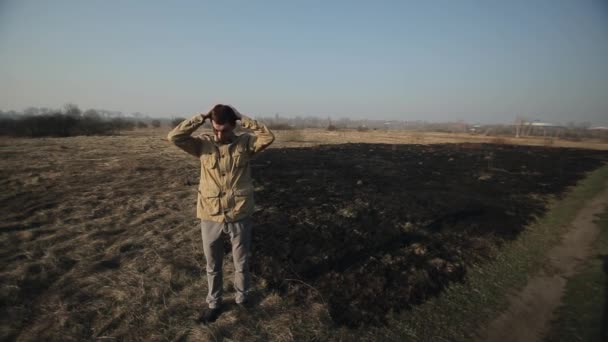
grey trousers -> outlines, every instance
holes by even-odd
[[[232,253],[234,265],[234,286],[236,293],[235,301],[242,304],[247,298],[247,293],[249,289],[250,278],[249,269],[249,262],[251,243],[252,224],[250,219],[247,219],[230,223],[201,220],[201,228],[203,244],[203,248],[206,260],[206,267],[208,286],[208,293],[206,300],[210,308],[215,308],[220,306],[222,300],[223,284],[222,271],[224,251],[223,242],[221,238],[222,233],[229,234],[232,246]]]

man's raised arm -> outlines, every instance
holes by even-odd
[[[183,121],[170,131],[167,137],[169,141],[193,156],[199,157],[201,153],[201,148],[204,140],[191,136],[192,133],[204,123],[208,116],[203,114],[197,114],[191,118]]]
[[[238,113],[243,127],[249,129],[253,131],[254,135],[249,142],[249,147],[252,153],[257,153],[261,151],[267,147],[275,140],[275,136],[265,124],[259,122],[239,113]]]

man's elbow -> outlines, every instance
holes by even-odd
[[[167,136],[167,140],[172,143],[176,145],[179,140],[179,135],[175,133],[173,129],[172,131],[169,132]]]
[[[271,132],[270,131],[265,134],[265,135],[261,145],[260,150],[264,149],[270,146],[275,140],[275,135]]]
[[[251,147],[253,153],[258,153],[262,151],[268,147],[273,143],[275,139],[273,134],[266,134],[262,137],[258,136],[256,140]]]

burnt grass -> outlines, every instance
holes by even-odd
[[[481,144],[407,145],[368,144],[324,145],[316,148],[269,149],[252,162],[253,177],[256,181],[256,205],[252,268],[255,276],[262,279],[268,289],[277,291],[294,304],[305,307],[312,302],[327,303],[332,320],[339,325],[383,324],[388,313],[407,309],[439,293],[452,282],[465,281],[467,267],[492,258],[502,243],[515,238],[526,226],[545,211],[548,197],[561,195],[588,172],[602,165],[608,158],[608,154],[598,151],[521,146]]]

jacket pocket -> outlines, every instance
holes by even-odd
[[[254,206],[253,193],[253,188],[247,188],[243,189],[238,189],[234,190],[234,199],[235,201],[234,212],[237,213],[244,211],[252,210]]]
[[[235,167],[240,168],[246,167],[249,161],[249,155],[247,151],[246,146],[242,145],[238,145],[235,149],[233,153],[233,162]]]
[[[200,197],[202,206],[205,212],[210,215],[215,215],[219,214],[221,209],[220,204],[220,191],[218,190],[206,189],[202,188],[204,189],[199,189]]]
[[[205,168],[210,169],[212,169],[216,167],[217,165],[217,161],[218,159],[216,154],[214,153],[207,153],[202,155],[202,162]]]

